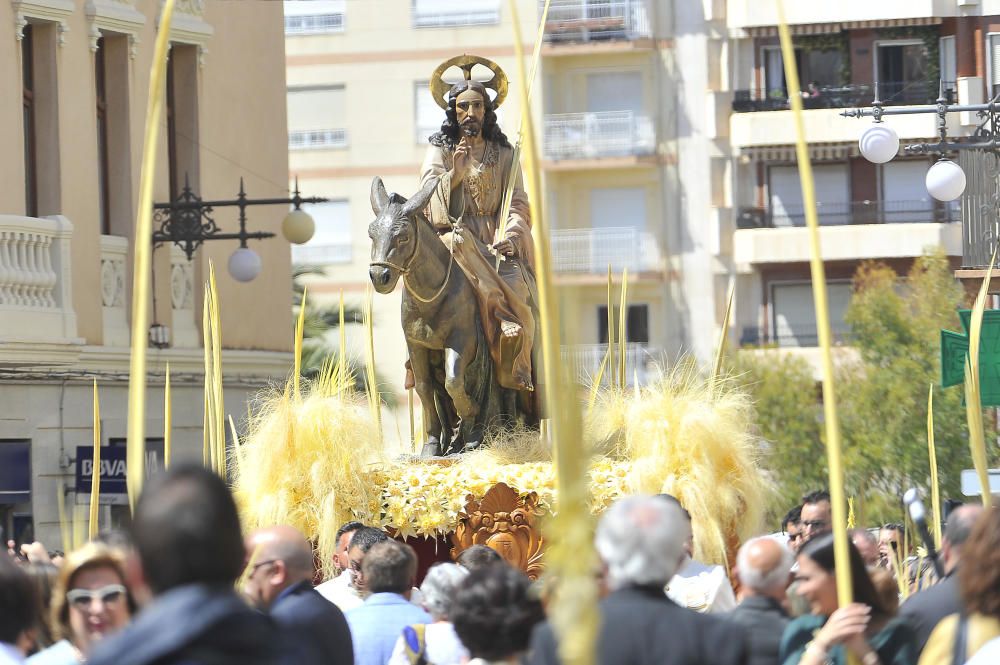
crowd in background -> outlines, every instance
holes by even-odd
[[[110,532],[65,555],[36,544],[8,543],[8,557],[0,556],[0,663],[128,665],[302,664],[367,665],[525,663],[529,665],[559,664],[559,634],[546,619],[547,580],[533,582],[482,544],[464,550],[454,563],[435,563],[417,584],[418,558],[413,549],[379,529],[356,522],[343,524],[336,534],[335,575],[314,587],[315,549],[306,536],[290,526],[278,525],[243,534],[233,498],[222,480],[205,469],[179,466],[150,480],[137,503],[129,533]],[[785,516],[780,533],[751,539],[740,546],[732,571],[693,559],[694,524],[685,508],[670,495],[624,497],[601,516],[595,535],[601,601],[595,660],[602,665],[663,664],[842,665],[852,656],[860,665],[976,665],[1000,663],[1000,511],[967,504],[949,512],[937,558],[909,553],[910,538],[899,525],[849,531],[851,605],[839,603],[829,494],[815,491]]]

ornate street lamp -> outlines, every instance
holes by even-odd
[[[966,175],[958,164],[944,156],[955,151],[975,149],[997,152],[998,146],[996,131],[1000,126],[997,122],[997,115],[1000,111],[1000,95],[993,98],[989,103],[973,105],[948,104],[942,83],[939,89],[939,95],[935,105],[907,106],[885,108],[878,95],[878,84],[875,85],[875,97],[871,109],[857,109],[841,112],[844,117],[872,117],[875,123],[862,134],[859,144],[861,154],[872,163],[886,163],[898,154],[899,138],[895,131],[882,121],[884,115],[905,115],[935,113],[938,117],[938,141],[934,143],[921,143],[904,146],[904,152],[908,154],[938,154],[940,158],[928,171],[925,182],[928,192],[937,200],[946,202],[955,200],[965,191]],[[950,141],[947,137],[947,114],[953,112],[976,112],[981,121],[974,133],[967,139]]]
[[[171,242],[182,248],[189,261],[202,243],[211,240],[238,240],[240,245],[230,256],[228,263],[229,274],[239,282],[251,282],[261,271],[261,260],[258,254],[248,247],[248,240],[253,239],[259,240],[274,237],[274,232],[247,231],[246,207],[256,205],[292,204],[295,208],[287,214],[282,223],[282,234],[289,243],[302,244],[311,239],[315,230],[315,221],[300,207],[304,203],[314,204],[329,201],[321,197],[302,197],[299,191],[297,177],[292,198],[280,198],[249,199],[246,195],[242,177],[237,199],[204,201],[194,193],[185,176],[185,185],[180,195],[169,203],[154,203],[154,223],[159,226],[154,230],[152,238],[154,245]],[[223,207],[239,207],[239,231],[235,233],[223,233],[212,217],[213,209]]]

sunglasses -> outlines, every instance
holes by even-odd
[[[72,605],[80,609],[86,609],[92,604],[94,600],[99,600],[102,604],[107,605],[116,603],[123,599],[126,593],[126,589],[123,585],[117,584],[111,584],[96,590],[78,589],[74,589],[67,592],[66,597],[68,602]]]

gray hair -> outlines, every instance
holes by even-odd
[[[777,539],[770,536],[761,536],[746,541],[739,550],[737,556],[737,568],[739,578],[742,584],[757,591],[766,591],[788,587],[791,570],[795,562],[795,556],[787,546]],[[780,561],[771,569],[766,571],[752,566],[749,559],[749,550],[753,545],[766,540],[773,542],[780,548]]]
[[[420,587],[420,591],[423,597],[423,605],[436,621],[445,620],[450,618],[453,601],[456,591],[469,572],[466,568],[454,563],[438,563],[429,569]]]
[[[608,570],[608,584],[613,589],[634,585],[666,585],[676,572],[684,556],[684,545],[690,532],[690,527],[679,507],[660,498],[647,496],[632,496],[617,501],[604,513],[597,528],[595,543],[598,553]]]

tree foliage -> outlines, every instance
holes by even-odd
[[[942,498],[960,497],[960,471],[971,466],[966,418],[961,387],[940,388],[940,329],[961,330],[956,310],[967,305],[965,291],[953,277],[949,259],[939,252],[918,258],[904,279],[884,263],[866,262],[857,271],[847,315],[856,360],[841,360],[835,369],[839,419],[841,427],[847,496],[854,497],[859,522],[898,521],[902,518],[901,494],[909,487],[929,488],[929,468],[926,425],[928,388],[934,384],[934,428]],[[781,354],[742,351],[733,366],[739,380],[747,386],[756,402],[760,432],[770,450],[764,464],[776,481],[781,509],[788,509],[806,491],[827,486],[827,470],[820,394],[805,361]],[[988,439],[994,428],[987,417]]]

